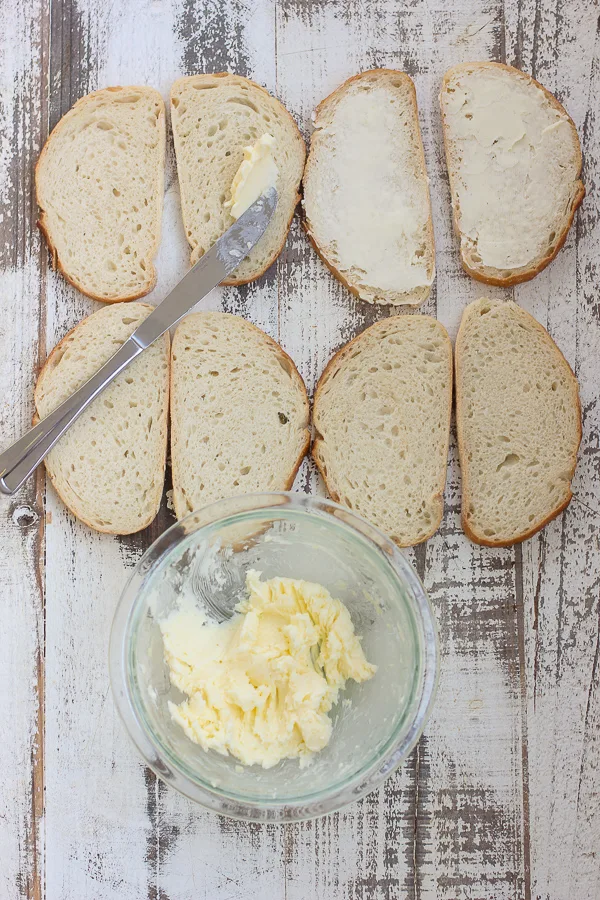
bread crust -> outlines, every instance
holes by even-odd
[[[304,381],[293,360],[277,342],[253,323],[246,319],[242,319],[248,327],[261,335],[261,340],[266,338],[267,343],[273,347],[277,354],[289,367],[293,373],[294,379],[302,391],[304,399],[304,406],[306,417],[305,440],[298,457],[290,470],[289,475],[282,490],[289,491],[292,486],[301,464],[309,449],[311,440],[310,423],[310,405]],[[189,510],[179,508],[177,492],[174,487],[178,477],[175,461],[172,456],[173,504],[176,517],[179,520],[190,514]],[[203,318],[205,313],[199,312],[186,317],[178,324],[173,339],[171,352],[175,352],[178,328],[189,318],[196,316]],[[173,445],[176,428],[172,410],[170,408],[171,436],[171,446]],[[169,368],[170,378],[170,396],[173,389],[173,368],[171,364]],[[243,318],[227,313],[220,313],[220,315],[236,319]]]
[[[302,135],[295,120],[280,100],[262,86],[248,78],[224,71],[210,74],[200,74],[181,77],[173,83],[170,93],[170,102],[172,103],[175,91],[178,86],[187,83],[196,82],[218,78],[229,78],[238,83],[248,84],[271,99],[278,102],[292,126],[296,137],[302,145],[304,155],[303,160],[303,167],[306,160],[306,146]],[[293,207],[288,219],[285,232],[277,249],[257,274],[248,278],[236,278],[228,277],[220,284],[228,286],[238,286],[256,281],[263,276],[281,254],[286,242],[296,208],[301,198],[301,194],[297,190]]]
[[[169,364],[166,372],[164,385],[165,393],[165,411],[164,415],[165,423],[162,451],[163,467],[163,477],[158,486],[154,514],[142,522],[139,526],[130,531],[115,530],[109,527],[102,527],[94,524],[85,517],[74,510],[60,489],[54,476],[49,467],[47,457],[44,461],[46,471],[55,491],[66,508],[80,521],[92,529],[101,533],[117,535],[124,535],[136,533],[148,527],[156,517],[160,508],[165,478],[169,409],[170,371],[170,337],[168,332],[163,336],[166,340],[166,348]],[[84,322],[91,318],[95,314],[93,313],[83,319],[67,332],[51,351],[39,372],[34,390],[34,403],[36,411],[31,424],[36,425],[40,421],[37,410],[41,384],[56,355],[64,350],[69,340]],[[150,310],[155,308],[149,304],[141,303],[140,305]]]
[[[445,454],[446,462],[438,492],[433,496],[439,507],[439,514],[433,523],[431,529],[425,536],[415,543],[406,543],[394,540],[395,544],[402,549],[422,543],[432,537],[438,530],[442,521],[444,509],[443,498],[446,483],[452,409],[452,389],[453,375],[452,344],[445,328],[438,320],[431,316],[419,316],[419,319],[435,321],[443,332],[449,353],[449,365],[448,374],[450,385],[450,397],[447,412]],[[330,360],[320,377],[315,391],[313,403],[313,420],[320,401],[321,394],[334,368],[340,367],[344,364],[346,356],[351,353],[357,342],[368,332],[382,328],[386,324],[395,319],[404,319],[404,316],[392,316],[380,320],[356,336],[349,342],[339,349]],[[329,482],[318,455],[320,446],[324,441],[315,428],[315,435],[312,446],[311,455],[324,482],[330,497],[336,502],[341,503],[340,497]]]
[[[166,122],[164,100],[154,88],[133,85],[108,87],[95,91],[80,98],[58,122],[46,140],[35,167],[35,179],[36,201],[40,209],[40,214],[37,225],[47,243],[51,256],[53,268],[61,274],[68,283],[90,298],[106,304],[132,301],[147,295],[154,289],[157,279],[157,274],[154,262],[161,240],[161,224],[164,188],[164,174],[166,150]],[[161,104],[161,111],[158,119],[163,133],[160,173],[159,206],[157,235],[150,253],[144,261],[152,276],[146,288],[136,293],[108,298],[94,293],[68,274],[62,262],[51,236],[47,222],[48,215],[40,200],[40,166],[50,147],[54,138],[58,135],[66,119],[93,100],[104,94],[116,93],[122,91],[137,91],[158,96]]]
[[[462,487],[461,512],[461,523],[464,532],[473,543],[490,547],[508,547],[529,539],[565,510],[572,498],[571,486],[577,463],[577,454],[582,438],[581,405],[577,379],[568,362],[545,328],[524,310],[520,310],[542,337],[545,343],[552,347],[564,363],[571,375],[577,412],[578,430],[578,440],[570,472],[568,497],[561,504],[551,511],[545,519],[522,534],[511,540],[491,540],[487,536],[479,534],[471,528],[467,520],[466,513],[472,498],[469,481],[467,455],[464,436],[462,406],[463,401],[462,380],[462,348],[466,327],[470,319],[470,309],[486,297],[467,305],[463,313],[456,341],[454,358],[455,372],[456,424]]]
[[[336,103],[345,92],[349,85],[368,76],[379,75],[401,80],[409,90],[413,99],[416,117],[416,125],[421,149],[420,162],[424,174],[427,179],[427,170],[418,115],[418,106],[415,86],[409,75],[402,71],[388,68],[380,68],[363,71],[349,78],[319,103],[315,110],[314,117],[315,122],[330,103]],[[398,307],[410,309],[417,309],[426,301],[431,291],[431,286],[423,290],[423,298],[414,302],[390,303],[369,300],[361,296],[359,290],[346,279],[343,274],[327,256],[326,252],[318,243],[311,230],[310,223],[305,214],[302,219],[302,224],[312,246],[327,268],[352,294],[362,301],[375,305]],[[431,206],[431,202],[427,230],[435,261],[435,244]],[[313,150],[313,138],[311,137],[310,147],[303,177],[303,182],[310,166],[314,165]]]
[[[451,164],[450,147],[446,118],[441,100],[450,80],[456,73],[467,72],[473,69],[493,68],[503,70],[523,77],[542,91],[551,106],[566,117],[575,137],[578,151],[577,189],[566,224],[555,242],[553,251],[545,255],[541,261],[533,267],[523,267],[522,271],[506,276],[498,274],[498,276],[488,275],[472,267],[464,257],[460,243],[461,233],[453,201],[452,206],[453,230],[458,239],[461,264],[465,272],[478,281],[492,286],[508,287],[531,280],[550,264],[563,246],[577,211],[585,196],[585,187],[580,178],[582,167],[582,157],[581,146],[575,124],[563,106],[552,93],[526,72],[503,63],[484,61],[476,62],[458,64],[448,69],[444,75],[440,92],[440,104],[446,163],[449,178],[451,198],[455,195],[454,186],[455,180]]]

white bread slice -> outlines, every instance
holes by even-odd
[[[116,534],[127,534],[139,531],[151,523],[159,509],[164,481],[167,434],[169,375],[169,339],[167,334],[149,348],[116,378],[69,429],[46,459],[46,468],[56,490],[65,504],[79,519],[98,531]],[[97,371],[150,313],[153,308],[143,302],[106,306],[80,322],[51,352],[39,376],[35,390],[35,401],[38,417],[42,420]]]
[[[255,280],[273,263],[283,248],[297,202],[306,153],[304,141],[292,117],[278,100],[257,84],[243,77],[227,73],[188,76],[174,81],[171,92],[171,118],[176,154],[183,220],[191,251],[191,265],[195,263],[235,221],[225,203],[230,199],[232,182],[242,162],[244,147],[253,144],[266,133],[275,137],[273,156],[279,173],[276,185],[279,197],[276,211],[263,237],[224,283],[236,285]]]
[[[422,304],[429,295],[434,276],[434,242],[427,172],[419,125],[415,87],[409,76],[396,70],[376,69],[352,77],[320,104],[315,113],[315,129],[303,181],[306,230],[313,245],[330,270],[352,293],[369,302],[416,306]]]
[[[55,127],[44,146],[36,168],[37,201],[41,210],[39,225],[47,240],[55,265],[69,282],[85,294],[99,301],[112,302],[131,300],[147,294],[155,286],[156,276],[153,261],[159,246],[163,200],[165,146],[165,115],[163,99],[156,90],[146,87],[114,87],[95,92],[80,99]]]
[[[571,500],[571,488],[581,436],[581,413],[577,381],[568,364],[548,333],[536,320],[516,304],[483,298],[470,304],[464,311],[456,343],[456,396],[458,443],[462,476],[462,518],[464,531],[472,541],[489,546],[507,546],[527,539],[563,510]]]
[[[364,331],[335,355],[321,376],[315,396],[313,419],[315,430],[313,456],[333,499],[346,505],[386,532],[401,547],[411,546],[427,539],[438,529],[443,513],[443,494],[446,478],[452,396],[452,349],[447,333],[439,321],[427,316],[400,316],[383,319]]]
[[[585,190],[580,178],[582,159],[580,144],[574,123],[554,96],[528,75],[515,68],[498,63],[475,62],[458,65],[447,71],[443,81],[440,98],[455,231],[459,237],[461,260],[464,268],[474,279],[495,285],[508,286],[534,278],[554,258],[563,244]]]
[[[173,341],[171,376],[171,449],[174,509],[178,518],[219,499],[246,493],[289,489],[309,444],[309,404],[304,384],[293,362],[276,342],[255,326],[240,317],[216,312],[200,312],[186,317],[177,328]]]

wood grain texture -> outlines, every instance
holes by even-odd
[[[0,656],[0,718],[3,730],[0,746],[0,896],[41,898],[43,889],[43,840],[44,607],[44,527],[43,478],[32,479],[12,498],[3,497],[0,506],[0,538],[2,549],[0,573],[3,625],[3,644]],[[36,210],[32,197],[32,169],[46,133],[46,70],[48,5],[42,0],[29,0],[21,4],[0,3],[0,192],[0,296],[2,301],[0,376],[0,431],[3,443],[16,439],[30,424],[33,408],[32,392],[38,366],[38,350],[44,329],[44,269],[41,243],[34,227]]]
[[[439,316],[454,338],[464,304],[484,294],[516,299],[548,328],[580,377],[585,436],[570,510],[535,538],[517,549],[496,550],[472,546],[460,531],[460,472],[452,442],[444,523],[435,538],[409,553],[432,599],[440,625],[442,664],[438,702],[423,739],[408,761],[380,790],[333,817],[281,828],[236,823],[204,812],[160,783],[138,760],[117,719],[109,691],[106,655],[112,611],[133,563],[173,518],[165,505],[149,530],[123,540],[93,533],[72,519],[48,487],[44,554],[43,478],[0,506],[0,527],[5,550],[0,578],[5,619],[10,625],[7,652],[0,654],[3,782],[0,786],[0,897],[110,900],[243,900],[258,891],[266,900],[396,900],[505,900],[596,900],[600,895],[600,589],[600,308],[598,282],[600,138],[597,121],[600,67],[597,8],[586,0],[409,0],[111,0],[0,0],[5,22],[0,38],[0,186],[3,197],[0,242],[4,351],[0,366],[2,436],[6,442],[27,427],[37,363],[77,320],[99,307],[49,271],[36,231],[31,172],[45,134],[83,93],[109,84],[150,83],[164,92],[182,74],[229,69],[253,78],[281,98],[309,139],[314,106],[350,75],[379,65],[405,69],[415,80],[432,197],[437,252],[435,289],[421,311]],[[452,63],[489,58],[525,68],[556,94],[572,116],[582,137],[587,197],[561,254],[535,281],[508,291],[482,288],[463,274],[453,234],[437,99],[442,74]],[[295,360],[311,391],[332,353],[367,325],[390,312],[357,301],[329,274],[311,249],[296,218],[284,252],[258,284],[213,291],[208,306],[244,315],[278,339]],[[158,284],[150,299],[158,302],[188,268],[172,151],[168,160],[162,243],[157,260]],[[323,493],[323,487],[308,459],[296,478],[296,490]]]
[[[542,277],[515,290],[515,299],[548,328],[580,379],[584,431],[579,464],[573,486],[574,500],[565,515],[523,547],[523,604],[526,616],[527,706],[529,761],[532,896],[550,900],[600,896],[600,794],[598,732],[599,716],[598,669],[600,561],[599,544],[598,397],[600,346],[600,325],[598,303],[598,207],[599,137],[593,98],[598,88],[598,10],[587,4],[570,4],[568,16],[555,7],[525,2],[511,4],[508,51],[517,65],[523,65],[561,100],[574,120],[581,137],[584,156],[583,178],[588,194],[569,236],[566,248]]]

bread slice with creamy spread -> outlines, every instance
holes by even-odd
[[[262,238],[224,283],[242,284],[256,279],[273,263],[283,248],[299,196],[299,190],[306,154],[304,142],[295,122],[283,105],[263,88],[246,78],[228,73],[191,75],[174,81],[171,92],[171,117],[177,162],[183,219],[193,265],[234,222],[230,206],[232,184],[244,158],[244,148],[253,145],[268,133],[274,138],[273,157],[278,173],[276,184],[278,199],[276,210]]]
[[[456,415],[462,482],[462,526],[471,541],[490,546],[507,546],[529,538],[566,507],[572,496],[571,487],[581,435],[581,413],[577,381],[564,357],[548,333],[535,319],[516,304],[483,298],[470,304],[464,311],[456,343]]]
[[[203,312],[187,316],[178,326],[173,339],[171,377],[171,448],[174,508],[178,518],[217,500],[240,494],[289,489],[309,445],[309,404],[304,384],[292,360],[275,341],[251,323],[237,316],[215,312]]]
[[[452,349],[448,335],[441,323],[431,317],[418,315],[386,318],[367,329],[337,353],[329,363],[319,381],[315,396],[313,417],[315,436],[312,454],[333,499],[346,505],[385,531],[402,548],[427,540],[438,529],[443,514],[443,494],[446,478],[452,396]]]
[[[81,98],[59,122],[47,140],[36,168],[37,200],[41,210],[39,226],[46,238],[56,267],[72,285],[94,299],[105,302],[117,302],[139,298],[153,289],[156,279],[154,260],[160,241],[165,159],[165,112],[162,97],[152,87],[108,87]]]
[[[427,172],[419,125],[415,88],[409,75],[388,68],[364,72],[348,80],[317,107],[314,120],[315,127],[303,181],[305,225],[309,238],[329,269],[355,296],[372,303],[418,306],[428,298],[434,277],[434,241]]]
[[[159,509],[165,474],[169,380],[169,338],[167,333],[133,362],[97,397],[63,436],[45,460],[46,469],[57,492],[67,507],[82,521],[98,531],[122,535],[136,532],[151,524]],[[53,349],[40,373],[35,390],[35,405],[39,419],[45,418],[96,372],[152,311],[153,307],[144,303],[122,303],[102,308],[82,321]]]
[[[458,236],[463,267],[473,278],[490,284],[508,286],[531,279],[550,263],[564,243],[576,211],[586,193],[580,177],[582,164],[580,143],[574,123],[557,99],[525,72],[499,63],[476,62],[457,65],[445,73],[440,99],[455,230]]]

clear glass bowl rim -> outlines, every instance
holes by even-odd
[[[292,492],[271,492],[239,496],[218,501],[190,514],[170,527],[157,538],[138,561],[118,601],[111,629],[109,651],[110,681],[116,708],[130,738],[147,766],[168,785],[208,810],[240,820],[279,823],[305,820],[334,812],[375,790],[403,762],[419,740],[430,714],[437,691],[439,651],[436,620],[424,588],[415,570],[403,553],[385,534],[349,509],[324,498]],[[331,515],[372,543],[386,556],[395,573],[409,587],[414,603],[415,618],[422,629],[423,651],[423,674],[415,716],[406,731],[390,742],[386,751],[374,764],[342,786],[321,794],[315,801],[298,802],[266,799],[254,802],[236,799],[193,781],[161,756],[161,749],[138,714],[128,675],[130,625],[142,596],[141,588],[167,552],[190,534],[214,525],[256,512],[281,511],[285,507],[320,515]],[[203,523],[196,527],[199,518]]]

